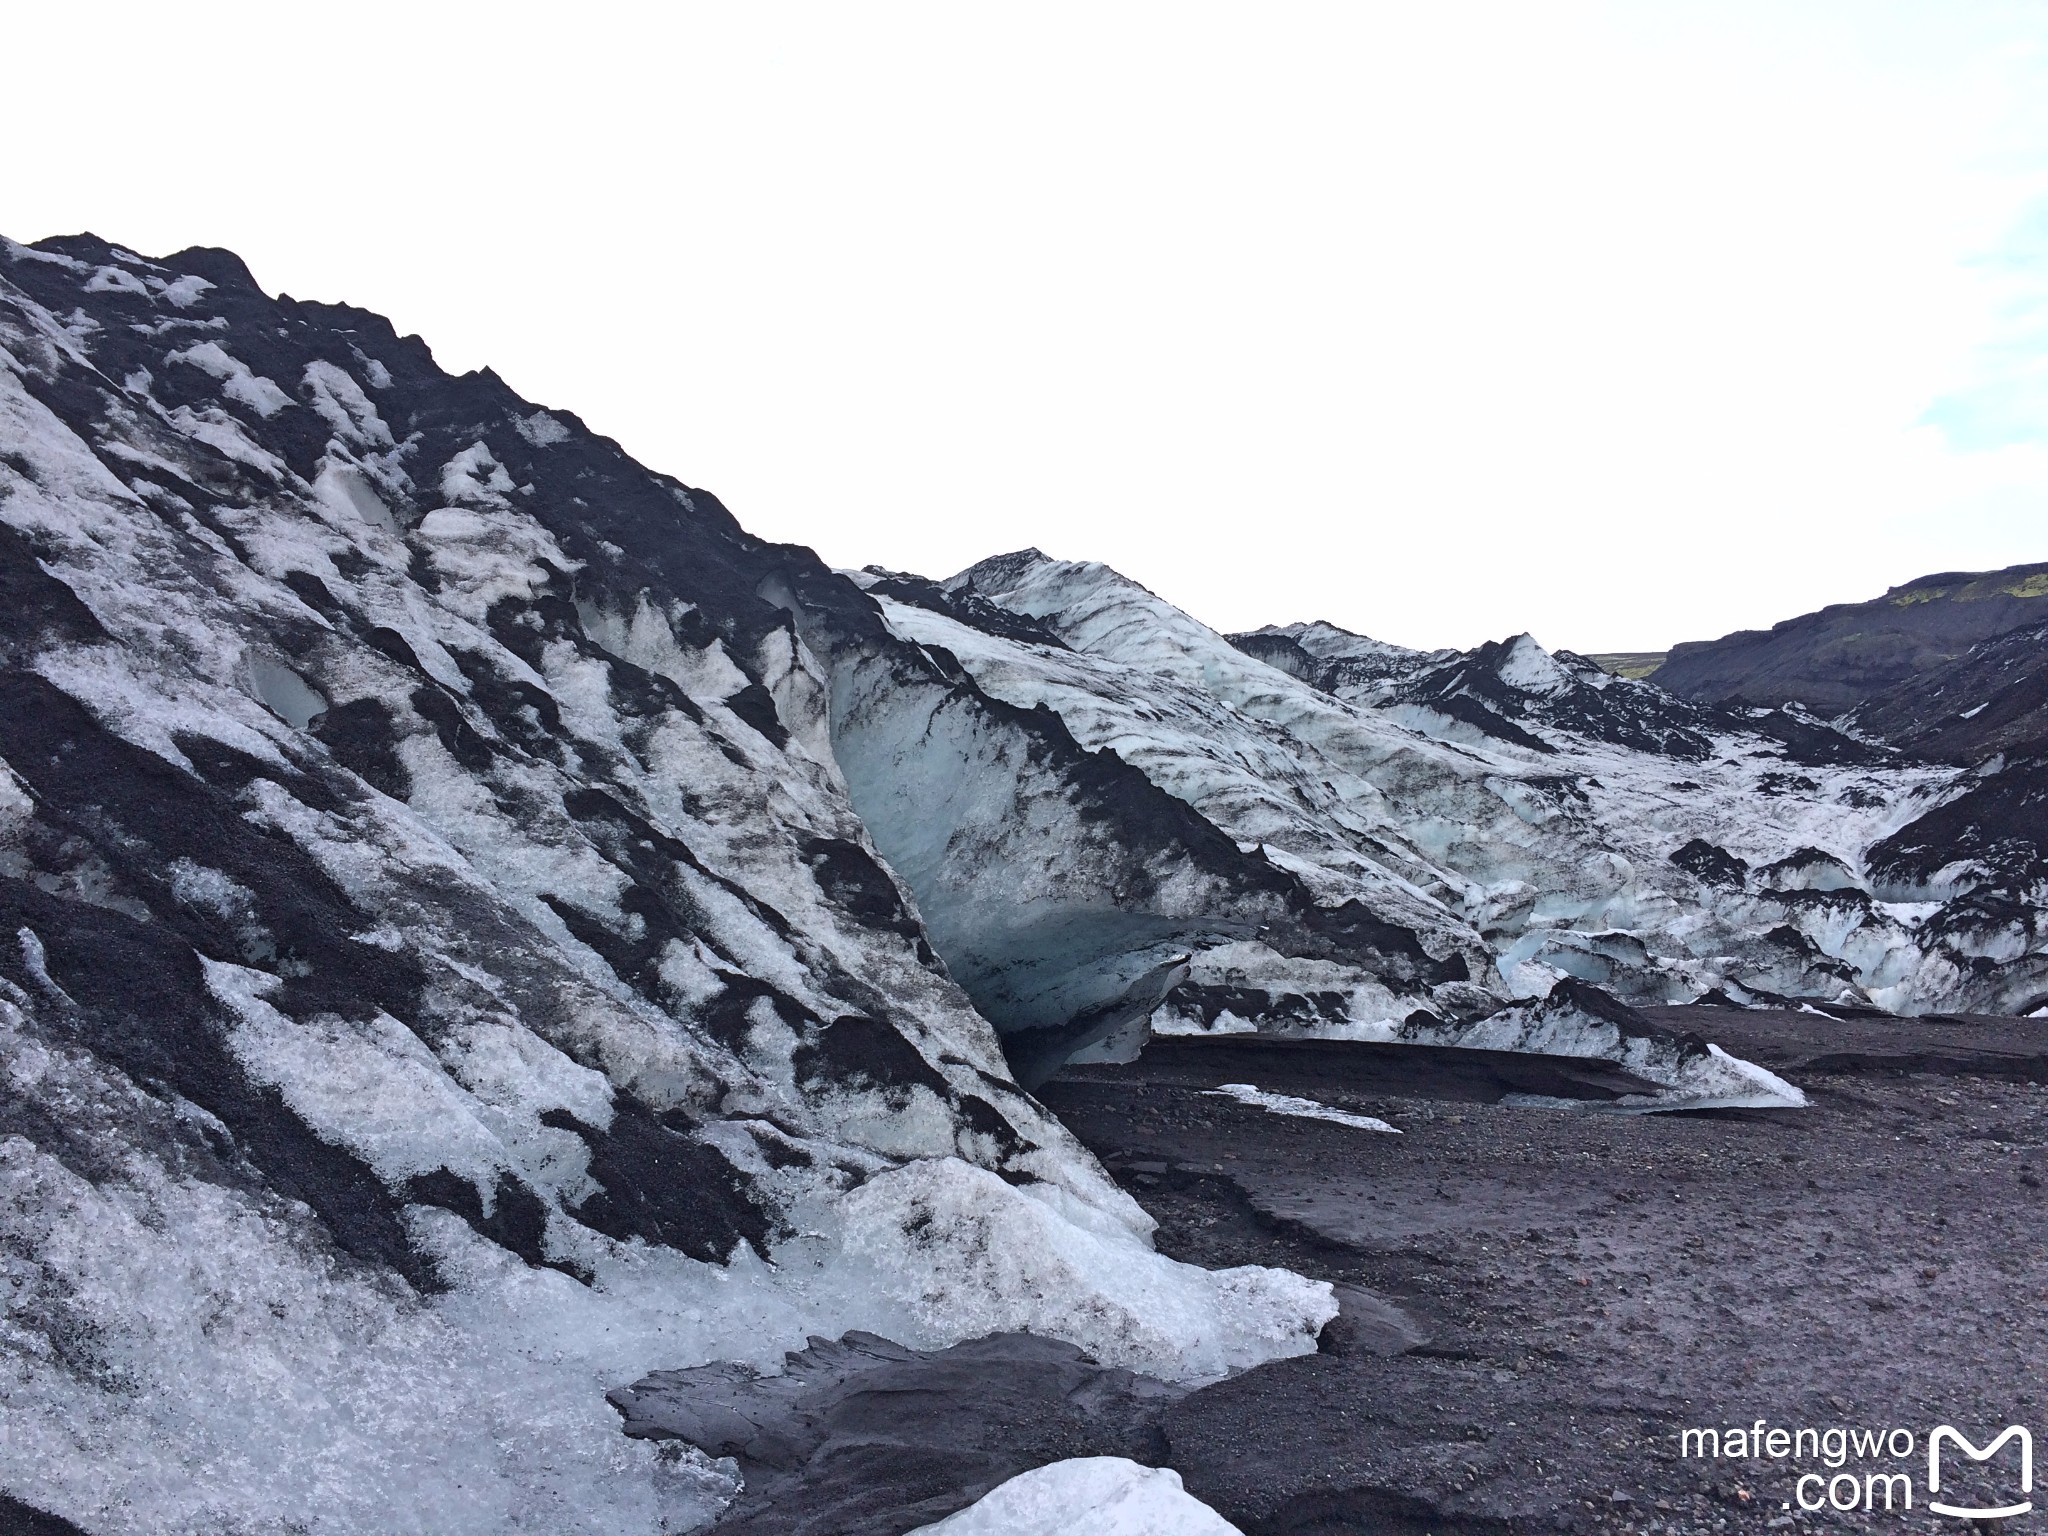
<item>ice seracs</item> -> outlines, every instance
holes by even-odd
[[[1222,637],[1106,567],[1023,553],[991,559],[938,584],[869,571],[862,578],[898,633],[944,651],[996,698],[1056,714],[1080,742],[1137,768],[1247,850],[1298,877],[1327,909],[1351,909],[1408,930],[1431,959],[1466,967],[1459,978],[1368,963],[1362,978],[1342,958],[1213,931],[1155,1021],[1164,1028],[1261,1016],[1269,1027],[1312,1029],[1402,1020],[1418,1010],[1456,1024],[1574,977],[1636,1002],[1683,1001],[1726,987],[1903,1009],[2000,1007],[2033,984],[2041,930],[2028,928],[2025,957],[1998,971],[1966,964],[1965,942],[1874,901],[1865,855],[1955,792],[1959,777],[1793,710],[1698,705],[1521,636],[1467,653],[1409,653],[1317,624]],[[991,607],[1026,618],[1048,635],[1015,634],[975,616]]]

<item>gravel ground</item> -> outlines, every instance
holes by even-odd
[[[1595,1530],[1652,1536],[1820,1526],[1953,1531],[1966,1522],[1927,1513],[1927,1433],[1947,1422],[1982,1444],[2010,1423],[2048,1434],[2048,1197],[2048,1023],[2012,1020],[1840,1022],[1809,1015],[1665,1009],[1663,1019],[1795,1074],[1813,1102],[1808,1110],[1647,1116],[1435,1101],[1332,1080],[1318,1098],[1393,1123],[1399,1136],[1267,1113],[1181,1082],[1146,1082],[1144,1065],[1067,1073],[1040,1094],[1159,1220],[1161,1251],[1210,1267],[1279,1263],[1359,1289],[1317,1355],[1271,1365],[1190,1395],[1165,1414],[1166,1458],[1193,1491],[1250,1533]],[[1846,1459],[1680,1455],[1684,1428],[1752,1426],[1912,1432],[1914,1454]],[[1798,1476],[1854,1474],[1907,1473],[1914,1509],[1807,1513],[1796,1506]],[[1942,1499],[1971,1505],[2016,1500],[2012,1447],[1984,1467],[1944,1457]]]

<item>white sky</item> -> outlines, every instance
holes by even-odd
[[[747,526],[849,565],[877,562],[936,575],[1019,545],[1109,562],[1222,629],[1317,616],[1408,645],[1468,644],[1522,630],[1576,649],[1654,648],[1873,594],[1921,572],[2048,559],[2048,4],[1785,0],[1344,4],[818,4],[467,6],[21,5],[10,12],[0,231],[21,240],[87,229],[154,256],[197,243],[236,249],[267,288],[383,311],[456,371],[489,364],[532,399],[574,411],[648,463],[718,492]]]

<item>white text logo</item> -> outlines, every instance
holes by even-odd
[[[2032,1479],[2031,1439],[2028,1429],[2011,1425],[1985,1448],[1981,1450],[1951,1426],[1941,1424],[1928,1437],[1928,1491],[1930,1495],[1939,1493],[1941,1488],[1941,1449],[1945,1438],[1972,1461],[1986,1462],[2009,1441],[2017,1439],[2020,1447],[2020,1492],[2030,1495]],[[2031,1499],[2019,1503],[1993,1508],[1959,1507],[1931,1500],[1928,1507],[1932,1513],[1969,1519],[2001,1519],[2027,1514],[2032,1510]]]

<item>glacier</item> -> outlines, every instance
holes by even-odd
[[[902,734],[884,710],[847,723],[862,686],[897,678],[908,715],[947,699],[1056,834],[1084,823],[1071,796],[1097,791],[1098,858],[1117,856],[1115,783],[1053,724],[1015,718],[886,630],[871,603],[806,552],[753,540],[711,496],[642,469],[565,413],[542,412],[487,373],[452,378],[375,315],[266,296],[230,254],[196,250],[158,264],[89,238],[0,248],[0,573],[8,598],[0,725],[1,1038],[0,1245],[8,1270],[0,1477],[8,1493],[92,1531],[621,1531],[684,1528],[718,1507],[721,1472],[621,1437],[603,1393],[656,1363],[778,1359],[812,1332],[868,1328],[921,1346],[1030,1326],[1168,1376],[1201,1378],[1310,1348],[1335,1307],[1328,1285],[1271,1269],[1211,1274],[1154,1255],[1150,1220],[1015,1082],[994,1029],[950,973],[901,877],[880,857],[847,786]],[[1025,1011],[1107,1000],[1058,970],[1012,991]]]
[[[1990,939],[1967,899],[1990,878],[1958,868],[1910,873],[1893,851],[1910,828],[1933,829],[1977,780],[1972,772],[1916,758],[1800,708],[1695,704],[1520,636],[1469,652],[1408,652],[1319,623],[1223,637],[1108,567],[1023,552],[990,560],[939,583],[873,569],[853,574],[880,600],[895,631],[954,657],[987,692],[1020,707],[1050,710],[1085,744],[1118,755],[1195,808],[1243,849],[1298,877],[1327,908],[1349,905],[1406,929],[1424,955],[1404,973],[1372,955],[1362,967],[1257,933],[1220,934],[1191,957],[1191,979],[1165,1001],[1157,1028],[1209,1027],[1254,1016],[1305,1032],[1430,1014],[1445,1027],[1547,994],[1567,976],[1634,1003],[1787,998],[1895,1011],[2027,1012],[2048,986],[2040,876],[2024,858],[1998,884],[2005,949],[1983,965]],[[1032,620],[1037,636],[986,622],[989,608]]]
[[[1970,765],[1924,758],[1797,707],[1687,702],[1520,635],[1471,652],[1413,652],[1314,623],[1223,636],[1108,567],[1019,551],[946,578],[827,568],[812,552],[750,535],[712,494],[641,466],[566,410],[522,399],[490,371],[449,376],[423,343],[364,310],[266,295],[234,255],[200,248],[155,261],[86,235],[0,250],[0,1269],[0,1490],[91,1532],[677,1532],[708,1521],[734,1491],[729,1463],[622,1435],[605,1395],[648,1373],[724,1362],[773,1372],[812,1335],[877,1334],[918,1350],[1027,1330],[1168,1383],[1202,1382],[1312,1349],[1338,1307],[1329,1284],[1276,1268],[1201,1270],[1155,1252],[1152,1221],[1031,1093],[1068,1060],[1129,1060],[1153,1033],[1262,1032],[1597,1056],[1659,1086],[1623,1109],[1798,1104],[1799,1088],[1636,1010],[1701,997],[1887,1011],[2034,1011],[2048,1004],[2037,764],[2017,753]],[[1160,1475],[1070,1467],[1008,1495],[1018,1507],[1176,1507]],[[1280,1113],[1344,1112],[1237,1084]]]

